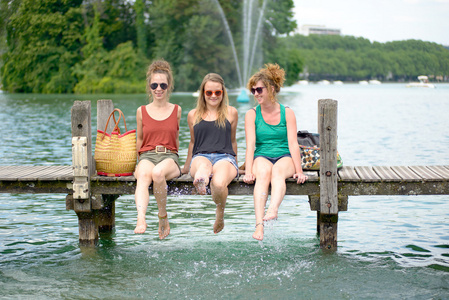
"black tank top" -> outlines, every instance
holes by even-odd
[[[226,127],[225,128],[215,125],[215,121],[208,121],[202,120],[194,126],[194,135],[195,141],[193,149],[193,155],[200,153],[221,153],[230,154],[234,156],[236,155],[232,149],[231,132],[231,124],[227,119],[225,122]]]

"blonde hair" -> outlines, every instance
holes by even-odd
[[[265,67],[261,69],[250,78],[247,84],[247,87],[250,91],[252,87],[256,85],[258,81],[262,81],[266,88],[271,100],[273,103],[277,101],[276,95],[280,92],[280,88],[282,87],[285,80],[285,71],[277,64],[266,64]],[[274,87],[274,91],[273,93],[272,87]]]
[[[151,90],[150,88],[152,76],[154,74],[165,74],[167,78],[168,87],[168,91],[167,98],[173,90],[174,88],[174,81],[170,65],[168,62],[163,59],[159,59],[154,61],[153,61],[150,65],[147,71],[146,77],[147,83],[147,92],[151,102],[152,98]]]
[[[201,84],[199,91],[199,95],[197,100],[197,104],[195,114],[195,120],[194,124],[198,123],[203,119],[203,115],[207,112],[207,108],[204,93],[205,84],[210,81],[220,83],[222,86],[223,95],[222,96],[222,100],[218,108],[218,116],[215,124],[221,127],[225,127],[227,116],[229,101],[223,78],[219,74],[213,73],[208,73],[204,78]]]

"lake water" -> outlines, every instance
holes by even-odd
[[[306,196],[287,196],[280,209],[278,222],[266,227],[265,240],[259,243],[251,237],[254,227],[253,198],[245,196],[229,196],[225,214],[225,229],[216,236],[212,231],[215,207],[210,196],[195,196],[169,197],[168,206],[171,228],[171,235],[163,241],[158,240],[156,204],[152,196],[147,214],[148,230],[144,235],[133,235],[136,214],[133,195],[121,196],[116,202],[116,228],[114,234],[102,235],[97,249],[80,249],[78,242],[78,227],[76,213],[65,210],[65,195],[58,195],[0,194],[0,297],[11,299],[36,298],[93,299],[179,298],[194,299],[229,298],[234,299],[293,299],[449,299],[449,196],[367,196],[349,197],[348,211],[339,213],[337,253],[321,252],[316,234],[316,213],[310,211]],[[449,84],[439,84],[436,89],[408,89],[402,84],[387,84],[367,86],[345,84],[341,86],[295,86],[283,89],[279,100],[294,109],[299,129],[317,132],[317,99],[329,98],[338,100],[338,148],[346,165],[449,165]],[[92,123],[96,124],[96,99],[113,99],[115,106],[123,110],[129,128],[135,129],[135,108],[148,102],[145,95],[20,95],[0,94],[0,165],[71,165],[70,110],[74,100],[92,100]],[[180,138],[181,162],[185,160],[189,136],[186,120],[187,112],[195,106],[195,99],[187,92],[172,95],[172,102],[180,104],[183,109]],[[253,104],[236,102],[236,95],[232,95],[230,101],[239,110],[238,143],[240,165],[244,160],[244,114]]]

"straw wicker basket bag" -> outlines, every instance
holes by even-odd
[[[107,176],[130,176],[132,175],[136,165],[137,156],[136,147],[136,130],[127,131],[125,117],[120,109],[114,109],[110,115],[106,124],[105,130],[97,130],[95,153],[94,157],[96,161],[97,174]],[[110,135],[106,131],[111,118],[112,116],[115,123],[114,128]],[[119,126],[119,123],[122,117],[125,127],[125,133],[121,134]],[[118,121],[115,118],[115,112],[119,113]]]

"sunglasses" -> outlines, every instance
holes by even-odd
[[[256,91],[257,91],[259,95],[260,94],[263,92],[263,88],[267,88],[265,87],[259,87],[255,88],[251,88],[251,92],[254,96]]]
[[[156,83],[152,83],[150,86],[150,87],[152,90],[156,90],[159,85],[160,85],[160,86],[162,90],[166,90],[168,88],[168,84],[164,83],[159,83],[161,84]]]
[[[223,91],[221,90],[213,91],[207,90],[206,92],[205,90],[205,95],[209,97],[213,95],[211,94],[215,94],[215,96],[219,97],[221,96]]]

